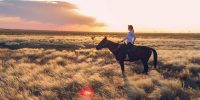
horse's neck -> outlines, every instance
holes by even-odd
[[[110,51],[113,52],[118,49],[119,44],[118,43],[114,43],[114,42],[108,40],[107,43],[108,41],[108,45],[107,46]]]

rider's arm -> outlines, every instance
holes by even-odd
[[[133,38],[134,38],[133,42],[135,42],[136,38],[136,36],[137,35],[133,34]]]
[[[125,36],[121,42],[125,42],[123,41],[127,40],[128,36],[126,36],[126,38]]]

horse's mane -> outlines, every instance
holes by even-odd
[[[114,42],[110,40],[107,40],[107,42],[117,45],[121,45],[118,43]]]

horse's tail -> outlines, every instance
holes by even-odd
[[[153,50],[154,58],[154,66],[156,69],[157,63],[157,51],[155,49],[151,48],[152,52]]]

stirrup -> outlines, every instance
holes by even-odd
[[[127,53],[125,56],[125,60],[129,60],[129,57]]]

